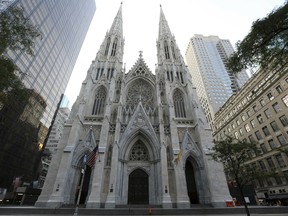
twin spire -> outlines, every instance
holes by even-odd
[[[121,36],[123,35],[123,27],[121,26],[123,26],[122,22],[123,24],[122,17],[122,1],[121,4],[116,16],[114,19],[114,20],[110,29],[109,34],[117,34]]]
[[[160,4],[160,15],[159,28],[159,32],[158,36],[159,40],[161,37],[162,35],[162,37],[166,35],[170,36],[172,35],[170,29],[168,25],[168,23],[165,17],[164,13],[162,9],[162,7]]]

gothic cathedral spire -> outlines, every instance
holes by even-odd
[[[165,73],[165,80],[169,83],[174,83],[176,82],[183,85],[186,79],[189,75],[184,62],[183,58],[177,45],[176,40],[174,36],[171,32],[161,6],[160,7],[160,13],[159,30],[157,44],[157,52],[158,64],[157,73],[163,77]]]
[[[118,62],[122,63],[123,59],[124,42],[123,33],[122,9],[122,2],[114,20],[109,31],[107,32],[103,42],[98,53],[97,54],[96,58],[103,60],[111,60],[113,61],[118,60]]]

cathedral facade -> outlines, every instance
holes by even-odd
[[[188,208],[193,204],[205,204],[215,206],[224,206],[227,199],[231,199],[227,186],[222,164],[212,161],[210,149],[213,145],[211,129],[207,123],[197,97],[195,88],[192,84],[191,77],[161,8],[160,12],[159,33],[157,43],[157,53],[158,63],[154,75],[145,63],[141,51],[138,59],[132,68],[126,74],[123,65],[123,56],[124,42],[122,28],[122,4],[110,29],[107,33],[95,59],[90,66],[78,97],[72,108],[69,118],[65,125],[58,149],[51,163],[42,192],[35,206],[56,207],[77,203],[77,199],[88,208],[113,208],[126,205],[141,204],[166,208]],[[85,158],[98,144],[98,155],[94,167],[85,166]]]

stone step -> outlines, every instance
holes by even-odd
[[[152,215],[224,215],[245,214],[245,210],[243,206],[239,207],[217,208],[201,208],[179,209],[174,209],[152,208]],[[0,215],[73,215],[75,208],[60,208],[54,209],[44,208],[30,207],[8,206],[0,206]],[[78,215],[149,215],[149,208],[130,208],[100,209],[89,209],[80,207],[78,211]],[[288,213],[288,206],[279,206],[275,207],[265,206],[249,206],[250,213],[255,214],[281,214]]]

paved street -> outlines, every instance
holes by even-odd
[[[287,216],[287,212],[286,214],[251,214],[251,216],[261,216],[259,215],[264,216]],[[50,216],[55,216],[55,214],[40,214],[34,215],[34,214],[31,216]],[[180,215],[183,216],[216,216],[214,215],[202,215],[204,214],[198,215],[194,215],[194,214],[192,215]],[[231,214],[231,216],[242,216],[246,216],[246,214]],[[17,213],[17,216],[30,216],[32,215],[31,214],[19,215]],[[99,216],[114,216],[114,214],[112,215],[96,215]],[[70,216],[67,214],[63,215],[56,215],[59,216]],[[147,215],[136,215],[139,216],[146,216],[150,214],[145,214]],[[225,216],[230,216],[229,214],[224,214],[226,215],[222,215]],[[85,215],[78,214],[78,216],[83,216]],[[10,215],[0,215],[3,216],[12,216]],[[180,216],[178,215],[168,215],[171,216]],[[156,214],[155,216],[157,216]],[[158,216],[160,216],[159,214]]]

